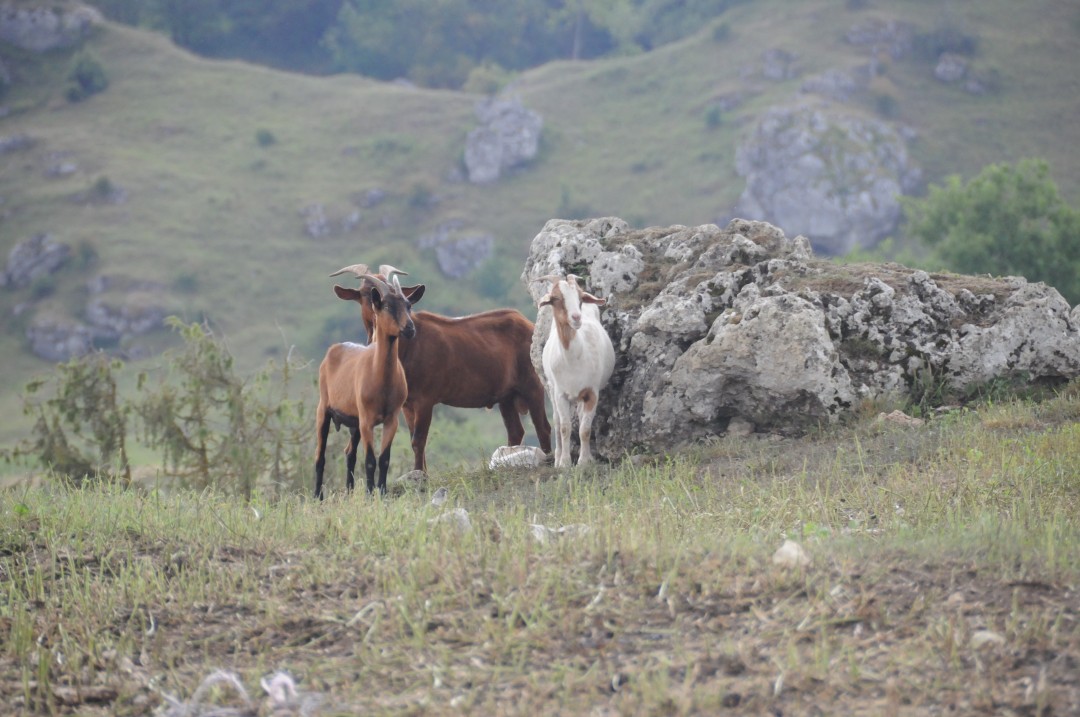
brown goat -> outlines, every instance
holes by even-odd
[[[526,433],[519,415],[529,412],[542,450],[551,452],[551,428],[546,415],[544,387],[529,357],[534,324],[515,309],[499,309],[453,319],[423,310],[413,315],[416,332],[414,337],[400,342],[399,357],[410,389],[403,410],[412,435],[415,469],[426,471],[426,443],[435,404],[466,408],[490,408],[498,404],[506,430],[508,445],[520,445]],[[358,298],[366,331],[372,337],[376,321],[369,283],[363,279]],[[405,287],[402,292],[407,296],[420,287]],[[354,267],[347,267],[336,273],[351,272],[359,276]]]
[[[344,424],[350,428],[351,434],[347,455],[347,489],[351,492],[354,486],[354,471],[359,443],[363,444],[365,452],[366,485],[369,493],[375,490],[375,468],[379,470],[378,489],[385,494],[391,447],[397,428],[399,414],[408,394],[406,378],[399,356],[399,337],[410,338],[416,334],[410,307],[423,296],[424,287],[413,287],[410,298],[405,296],[395,278],[392,287],[378,277],[365,273],[366,297],[371,303],[376,317],[373,342],[370,346],[348,343],[333,344],[328,351],[319,368],[319,403],[316,413],[316,433],[315,496],[322,500],[326,442],[331,422],[338,428]],[[358,290],[335,286],[335,293],[343,300],[360,301]],[[381,449],[377,460],[374,451],[374,432],[377,425],[382,425]]]

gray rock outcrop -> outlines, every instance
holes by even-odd
[[[91,296],[86,304],[85,318],[99,340],[117,341],[144,334],[164,327],[164,322],[170,311],[166,301],[165,287],[157,282],[147,281],[125,276],[101,274],[87,281],[87,290]]]
[[[27,329],[26,334],[32,352],[39,357],[49,361],[66,361],[89,353],[94,350],[96,334],[94,330],[82,323],[72,319],[55,317],[41,317],[35,319]]]
[[[32,148],[36,144],[36,140],[31,136],[24,134],[15,134],[17,135],[0,136],[0,155]]]
[[[749,137],[736,150],[736,171],[746,179],[746,186],[733,212],[738,216],[752,217],[788,227],[809,237],[816,251],[830,255],[842,255],[857,247],[871,247],[894,231],[902,213],[898,197],[916,186],[921,175],[909,157],[904,137],[888,123],[807,103],[791,107],[779,107],[766,111]]]
[[[524,107],[520,99],[500,99],[492,98],[477,103],[476,114],[482,124],[468,133],[464,155],[464,159],[469,181],[475,184],[493,183],[506,171],[529,161],[537,154],[543,123],[542,117],[537,113]]]
[[[437,263],[442,273],[450,278],[456,279],[466,277],[491,257],[494,247],[494,236],[483,232],[467,231],[465,222],[458,219],[452,219],[439,224],[432,233],[421,238],[418,242],[419,249],[434,249]]]
[[[94,27],[102,22],[102,16],[96,9],[83,5],[73,5],[66,7],[54,7],[44,4],[30,6],[9,2],[0,5],[0,39],[21,49],[36,52],[45,52],[53,49],[71,47],[82,41]]]
[[[1054,288],[1015,277],[996,279],[924,272],[893,264],[843,265],[815,258],[806,237],[790,238],[770,223],[734,219],[723,230],[714,225],[633,230],[619,218],[580,221],[550,220],[535,238],[522,276],[535,302],[549,287],[535,279],[551,273],[573,273],[586,279],[591,291],[608,299],[601,318],[616,347],[616,368],[610,384],[602,393],[594,428],[594,450],[609,460],[637,451],[660,452],[721,434],[728,429],[793,432],[836,420],[868,399],[916,394],[932,383],[944,393],[970,391],[997,378],[1055,382],[1080,377],[1080,308],[1072,309]],[[550,308],[538,313],[532,351],[535,364],[550,327]]]
[[[54,239],[51,235],[42,233],[18,243],[10,250],[6,268],[0,275],[0,286],[10,285],[16,287],[25,287],[38,278],[53,273],[63,266],[70,257],[71,251],[69,246]]]
[[[890,19],[871,18],[856,23],[849,29],[845,36],[846,41],[852,45],[869,48],[871,55],[875,56],[884,50],[894,60],[902,59],[912,51],[914,45],[915,29],[911,24]]]

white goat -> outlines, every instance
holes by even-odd
[[[570,451],[571,407],[576,404],[579,423],[580,450],[578,465],[591,463],[590,435],[600,391],[607,383],[613,371],[615,358],[612,342],[600,322],[599,308],[607,301],[588,293],[578,286],[577,277],[569,275],[564,277],[544,277],[553,281],[550,291],[538,301],[538,308],[550,304],[553,314],[553,324],[543,350],[542,362],[548,389],[552,395],[555,429],[555,467],[568,467],[571,463]]]

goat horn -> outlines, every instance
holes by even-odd
[[[331,277],[337,276],[347,273],[352,273],[358,278],[363,278],[364,276],[369,275],[369,267],[365,264],[355,264],[353,265],[347,266],[329,275]]]
[[[394,292],[387,283],[372,274],[363,274],[360,278],[371,282],[382,294],[387,295]]]
[[[562,277],[557,274],[549,274],[531,279],[531,282],[554,281],[559,281]]]
[[[403,271],[387,264],[384,264],[379,266],[379,273],[385,277],[388,282],[396,275],[408,276],[408,272]]]

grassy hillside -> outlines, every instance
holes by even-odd
[[[873,17],[906,19],[926,33],[951,23],[979,39],[975,65],[1000,77],[1000,91],[979,98],[931,80],[932,65],[912,59],[886,63],[870,94],[855,103],[870,114],[882,94],[892,96],[895,119],[918,132],[911,151],[931,182],[951,172],[970,176],[987,163],[1043,155],[1067,199],[1080,198],[1080,124],[1076,123],[1080,9],[1065,0],[952,2],[946,7],[921,0],[860,5],[836,0],[761,0],[738,7],[698,35],[647,54],[588,63],[555,63],[521,75],[508,90],[545,117],[542,153],[531,166],[487,187],[449,179],[459,164],[477,96],[409,88],[351,77],[312,78],[239,63],[206,61],[179,50],[161,37],[110,24],[86,45],[108,72],[109,89],[75,105],[62,99],[67,53],[17,59],[22,74],[3,102],[10,111],[0,122],[0,136],[27,133],[38,141],[32,149],[0,156],[0,256],[25,237],[44,231],[77,248],[77,259],[54,278],[28,289],[0,291],[0,411],[17,414],[15,396],[31,372],[49,367],[26,354],[24,330],[33,315],[82,313],[86,278],[105,273],[159,282],[165,304],[190,321],[206,315],[225,334],[241,361],[253,366],[294,346],[305,356],[319,357],[328,342],[360,335],[357,312],[333,298],[327,273],[347,263],[391,261],[429,285],[425,307],[455,314],[506,304],[534,312],[516,280],[530,239],[554,216],[618,215],[638,225],[707,223],[728,212],[743,187],[732,166],[736,143],[763,108],[797,99],[802,78],[774,84],[761,78],[761,52],[774,47],[795,52],[804,77],[832,67],[849,68],[866,61],[866,50],[845,44],[843,34],[855,21]],[[497,256],[473,277],[453,282],[440,275],[429,252],[417,249],[417,238],[451,217],[497,237]],[[315,240],[303,234],[302,208],[320,202],[337,222],[358,207],[358,198],[373,187],[387,192],[387,201],[362,211],[361,223],[349,232]],[[731,92],[745,95],[742,105],[709,121],[709,107]],[[55,156],[75,161],[79,171],[60,179],[44,171]],[[118,203],[94,194],[103,182],[124,192]],[[18,421],[5,421],[0,436],[11,436]]]
[[[686,455],[574,474],[543,470],[501,474],[455,472],[439,476],[450,497],[438,508],[425,493],[378,501],[360,495],[319,503],[290,496],[247,503],[207,493],[47,487],[0,489],[0,697],[9,714],[207,715],[216,714],[394,715],[763,714],[1073,714],[1079,702],[1080,618],[1076,596],[1080,539],[1080,399],[1073,391],[1045,404],[1002,403],[946,416],[920,428],[871,423],[806,439],[725,439]],[[279,670],[292,676],[300,694],[279,712],[264,704],[260,680]],[[777,563],[773,553],[788,538],[802,545],[807,563]]]

